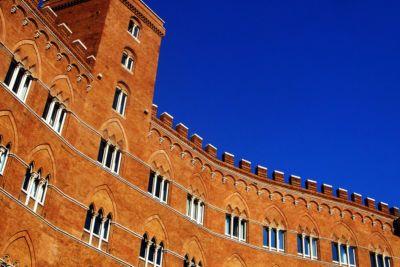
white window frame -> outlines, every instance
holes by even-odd
[[[242,242],[246,242],[247,240],[247,230],[248,224],[247,220],[238,216],[231,214],[226,214],[225,217],[225,235],[230,237],[232,239],[236,239]],[[227,228],[226,221],[226,217],[230,217],[230,228]],[[238,228],[236,230],[237,232],[237,236],[233,234],[234,232],[234,228]],[[237,227],[234,223],[235,219],[237,222]],[[244,226],[243,230],[242,228],[242,222]]]
[[[145,267],[148,267],[150,263],[151,265],[152,266],[157,267],[161,267],[163,263],[164,246],[161,246],[161,241],[160,244],[155,244],[156,247],[154,253],[154,257],[153,259],[149,259],[149,256],[150,248],[153,244],[153,241],[149,240],[146,240],[145,243],[146,244],[145,251],[145,257],[139,256],[140,259],[144,261]],[[160,260],[160,264],[157,264],[158,258],[158,253],[161,248]]]
[[[383,267],[391,267],[392,265],[391,261],[391,257],[387,255],[384,254],[386,253],[371,252],[369,253],[373,253],[375,257],[374,256],[375,260],[375,265],[376,267],[380,266],[378,264],[378,256],[382,256],[383,262]],[[389,266],[387,266],[385,258],[388,258],[389,262]]]
[[[121,163],[122,157],[122,153],[118,146],[112,144],[108,141],[104,139],[101,139],[99,150],[99,154],[100,152],[101,146],[104,140],[105,144],[106,143],[104,148],[103,151],[103,156],[100,162],[98,158],[99,163],[105,168],[109,170],[114,173],[119,174]],[[107,165],[107,157],[111,146],[114,147],[114,151],[112,152],[111,159],[111,163],[109,168]],[[118,151],[120,154],[118,159],[117,157]]]
[[[29,71],[25,69],[22,63],[18,62],[14,59],[12,60],[16,62],[16,66],[12,73],[11,78],[8,85],[4,82],[5,86],[15,95],[22,101],[25,102],[31,86],[33,79],[32,75]],[[24,71],[24,72],[19,83],[18,88],[14,88],[20,70]],[[28,83],[25,91],[22,90],[26,87],[25,86],[25,85],[28,79]],[[10,68],[11,68],[11,64],[14,63],[12,61],[9,67]],[[8,73],[10,69],[6,72]],[[15,91],[13,90],[16,89]]]
[[[131,19],[130,20],[128,26],[128,32],[136,41],[140,42],[139,38],[141,30],[141,29],[140,25],[135,21],[137,20]],[[133,23],[132,29],[130,29],[130,24]],[[135,30],[137,30],[136,34],[135,35]]]
[[[47,112],[48,113],[43,115],[46,117],[43,117],[44,121],[55,131],[59,134],[61,134],[64,124],[66,117],[67,111],[65,106],[55,97],[51,97],[51,99],[50,97],[46,103]],[[51,122],[52,117],[56,104],[58,104],[58,108],[56,111],[56,115],[54,119],[53,124]],[[47,102],[52,101],[49,103]]]
[[[100,214],[100,212],[101,208],[97,213],[92,210],[93,211],[91,215],[90,224],[90,229],[86,229],[84,225],[84,232],[87,232],[89,235],[88,245],[93,245],[93,236],[97,238],[98,238],[98,243],[96,247],[97,249],[101,250],[101,246],[103,242],[108,242],[110,233],[112,218],[111,220],[110,215],[104,216],[104,211],[102,210],[101,218],[101,222],[99,228],[99,234],[94,233],[94,229],[96,221],[96,219]],[[108,220],[108,224],[109,223],[107,231],[106,238],[104,238],[104,234],[105,224]],[[86,223],[86,219],[85,217],[85,221]]]
[[[124,68],[130,72],[134,71],[133,70],[135,60],[134,60],[133,56],[131,56],[128,52],[124,51],[122,54],[121,64]],[[131,65],[129,66],[129,61]],[[125,56],[125,60],[124,58]]]
[[[30,201],[32,200],[34,201],[34,205],[33,210],[35,213],[37,211],[38,205],[44,206],[45,201],[48,187],[48,178],[42,178],[40,173],[36,173],[32,172],[29,174],[31,174],[29,179],[28,186],[26,190],[23,187],[26,177],[25,175],[21,189],[26,195],[25,201],[25,205],[28,206]],[[34,189],[35,183],[38,182],[37,186]],[[34,190],[34,192],[31,191]]]
[[[150,191],[147,192],[154,198],[158,200],[163,203],[168,203],[169,185],[169,181],[163,176],[162,176],[156,172],[155,171],[153,176],[151,172],[149,179],[153,179],[152,183],[152,187]],[[159,196],[157,196],[157,185],[158,177],[161,177],[161,181],[160,185]]]
[[[4,146],[0,146],[0,175],[2,175],[4,174],[5,166],[6,166],[9,153],[9,149],[8,148]],[[2,160],[3,157],[3,162]]]
[[[191,194],[187,194],[187,210],[186,215],[193,221],[198,224],[203,225],[204,219],[204,202],[200,199],[196,197]]]
[[[264,226],[263,228],[267,229],[268,231],[268,243],[266,246],[263,241],[263,246],[264,248],[268,248],[268,250],[273,251],[281,252],[285,252],[285,240],[286,232],[285,230],[278,227]],[[275,230],[276,232],[276,237],[275,235],[276,241],[276,247],[273,247],[272,244],[272,230]],[[279,234],[280,232],[283,233],[283,239],[282,242],[279,238]],[[281,242],[283,243],[283,249],[280,248]]]
[[[338,261],[336,261],[332,259],[332,263],[333,262],[340,266],[356,267],[357,266],[356,255],[356,247],[349,244],[345,244],[340,242],[332,242],[335,247],[336,245],[336,248],[338,252]],[[345,253],[347,258],[347,264],[346,262],[342,262],[343,259],[342,258],[341,250],[340,250],[342,245],[346,245],[346,249]],[[354,248],[352,249],[354,249],[354,259],[353,257],[354,264],[351,264],[350,261],[350,249]],[[332,257],[333,259],[333,254]]]
[[[116,87],[115,93],[114,95],[112,108],[121,115],[124,116],[125,114],[126,106],[128,95],[125,91],[118,87]],[[118,92],[119,92],[118,98],[115,108],[114,106],[114,102]]]
[[[303,233],[304,234],[300,234],[302,238],[302,253],[298,252],[298,255],[303,257],[304,258],[309,258],[313,260],[318,260],[318,238],[311,235],[310,236],[306,235]],[[305,253],[305,249],[306,239],[310,240],[309,241],[309,246],[308,248],[309,254],[307,254]],[[314,244],[313,240],[316,241],[315,252],[316,252],[314,256],[314,251],[313,246],[314,248]]]

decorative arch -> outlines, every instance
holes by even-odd
[[[110,119],[104,123],[101,127],[101,131],[103,138],[104,138],[119,146],[122,150],[129,151],[129,149],[127,141],[128,139],[125,131],[122,125],[118,119],[114,118]]]
[[[297,229],[299,233],[305,233],[310,235],[314,235],[318,237],[320,234],[319,228],[318,227],[314,219],[308,214],[304,214],[304,215],[300,217],[297,221],[298,226]]]
[[[204,250],[201,245],[200,241],[195,235],[188,240],[184,243],[183,248],[182,255],[187,255],[189,259],[195,258],[198,262],[202,262],[203,266],[207,266],[206,261]]]
[[[42,144],[37,146],[29,153],[28,162],[34,161],[36,166],[37,166],[42,169],[42,174],[46,175],[50,174],[52,179],[52,183],[55,184],[56,178],[55,180],[56,174],[56,168],[54,155],[51,148],[48,144]]]
[[[206,186],[202,177],[200,174],[198,174],[191,176],[191,178],[189,180],[190,183],[189,188],[189,192],[196,196],[197,196],[203,199],[204,201],[207,197],[207,191]]]
[[[288,227],[288,224],[286,216],[283,213],[276,205],[272,205],[266,209],[265,214],[265,220],[268,225],[268,226],[277,227],[281,227],[285,229],[289,228]]]
[[[355,234],[352,230],[346,223],[342,222],[337,222],[331,229],[331,236],[334,241],[339,242],[343,244],[347,244],[348,243],[352,245],[358,246],[358,241]]]
[[[131,94],[131,90],[129,86],[126,82],[119,80],[121,81],[118,81],[116,86],[124,91],[126,91],[128,94],[129,95]]]
[[[244,261],[238,254],[235,254],[228,258],[223,265],[223,267],[245,267],[247,266]]]
[[[107,214],[111,213],[113,221],[114,220],[115,221],[117,217],[117,211],[116,202],[113,194],[111,190],[108,185],[104,184],[104,185],[97,186],[89,196],[87,200],[87,203],[93,203],[97,209],[96,210],[102,208],[106,215]]]
[[[50,92],[51,95],[56,97],[67,106],[72,104],[74,100],[73,87],[70,80],[68,76],[64,75],[59,75],[55,77],[51,83]]]
[[[20,62],[31,72],[34,77],[41,79],[42,75],[41,74],[41,59],[39,51],[37,46],[35,42],[31,40],[22,40],[15,45],[13,49],[15,59]]]
[[[0,111],[0,133],[3,137],[3,140],[5,140],[13,145],[13,150],[14,152],[18,152],[18,133],[15,121],[13,114],[9,111]]]
[[[238,213],[239,216],[244,215],[248,218],[250,217],[250,214],[248,206],[246,203],[246,202],[242,196],[237,192],[236,192],[234,193],[225,199],[224,204],[224,205],[226,208],[234,213]]]
[[[36,265],[35,255],[33,243],[27,231],[21,231],[13,235],[7,242],[6,246],[2,249],[1,257],[8,257],[11,262],[19,261],[19,266],[35,267]]]
[[[378,232],[374,232],[369,238],[369,250],[375,252],[390,256],[393,256],[394,254],[389,242],[387,240],[382,234]]]
[[[162,221],[158,215],[154,215],[145,220],[145,221],[143,225],[143,233],[146,233],[149,238],[156,237],[157,239],[157,243],[163,242],[165,247],[169,246],[168,245],[168,238],[166,229]]]
[[[150,156],[150,157],[148,161],[151,167],[161,175],[166,177],[170,179],[174,179],[174,174],[169,156],[168,155],[164,150],[160,150],[155,152]]]

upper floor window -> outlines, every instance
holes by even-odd
[[[167,203],[169,186],[169,182],[162,176],[157,173],[152,171],[150,174],[148,188],[148,192],[154,197],[158,199],[162,202]]]
[[[281,252],[285,252],[285,231],[281,229],[278,228],[274,228],[265,226],[264,228],[263,226],[263,246],[269,249],[269,250],[273,250]]]
[[[29,89],[33,79],[30,72],[24,69],[23,65],[20,63],[18,63],[14,58],[11,63],[5,78],[4,83],[20,100],[25,101]]]
[[[303,257],[314,259],[318,259],[318,239],[312,236],[307,236],[303,234],[298,234],[297,240],[298,244],[298,255],[302,256]]]
[[[64,105],[60,103],[56,97],[53,97],[49,95],[49,96],[46,103],[43,115],[43,118],[49,126],[51,126],[57,133],[61,133],[66,115],[66,110]]]
[[[126,51],[124,51],[122,55],[121,63],[127,70],[132,71],[134,63],[134,59],[132,54]]]
[[[391,258],[382,254],[374,252],[370,252],[370,259],[371,267],[391,267]]]
[[[136,39],[139,39],[140,28],[139,24],[136,20],[132,19],[129,22],[128,28],[128,32]]]
[[[241,241],[246,241],[247,231],[247,221],[241,217],[230,214],[226,214],[225,223],[225,235],[227,235],[231,238],[237,239]]]
[[[186,215],[199,224],[203,224],[204,216],[204,203],[199,199],[190,194],[188,194],[187,197],[187,210]]]
[[[93,204],[91,204],[87,212],[86,218],[85,220],[84,231],[89,234],[88,243],[100,249],[104,247],[108,241],[109,237],[110,227],[112,217],[110,213],[106,216],[104,216],[103,208],[99,210],[96,214]]]
[[[156,267],[160,267],[162,266],[163,258],[164,247],[163,242],[157,243],[156,238],[154,237],[150,240],[148,240],[148,238],[146,234],[142,238],[141,242],[140,253],[139,259],[143,262],[144,266],[149,266],[149,264],[152,266]]]
[[[7,160],[10,146],[3,147],[5,146],[0,146],[0,175],[3,175]]]
[[[119,173],[121,157],[121,152],[118,147],[115,146],[103,139],[101,139],[98,157],[98,162],[99,162],[105,167],[113,172],[118,174]]]
[[[39,170],[37,173],[33,172],[33,167],[31,164],[27,169],[22,186],[22,190],[26,195],[25,201],[25,205],[31,208],[35,213],[37,210],[39,205],[43,207],[44,203],[48,185],[48,177],[44,178],[41,176],[41,172]]]
[[[112,107],[115,110],[120,114],[123,115],[125,114],[125,110],[127,98],[127,94],[121,89],[117,87],[115,93],[113,102]]]
[[[186,254],[184,259],[183,266],[184,267],[202,267],[202,262],[200,261],[197,263],[195,258],[192,258],[192,260],[189,260],[189,256],[187,255]]]
[[[332,242],[332,261],[335,263],[339,264],[340,266],[344,266],[355,267],[356,265],[355,247],[351,246],[347,244],[343,244],[334,242]]]

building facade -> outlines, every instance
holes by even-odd
[[[198,134],[188,137],[188,128],[183,124],[174,125],[172,116],[167,113],[157,114],[157,106],[152,104],[160,44],[165,32],[162,20],[140,0],[48,0],[38,9],[39,0],[0,0],[0,209],[2,214],[0,226],[0,266],[158,266],[223,266],[267,266],[276,267],[299,266],[400,266],[399,209],[368,198],[323,184],[320,191],[316,181],[307,180],[305,188],[301,186],[301,177],[291,175],[287,184],[283,172],[275,171],[268,175],[267,168],[257,165],[253,173],[250,161],[240,160],[236,167],[234,155],[225,152],[220,160],[213,145],[205,145]]]

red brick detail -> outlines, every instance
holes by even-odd
[[[322,187],[322,193],[326,195],[332,196],[332,187],[331,185],[323,184]]]
[[[378,207],[379,210],[385,213],[389,213],[389,209],[388,204],[387,204],[383,202],[379,202]]]
[[[289,179],[291,185],[295,187],[301,187],[301,178],[299,176],[291,175]]]
[[[248,160],[241,159],[239,163],[240,170],[241,169],[245,171],[250,172],[251,172],[251,162],[247,161]]]
[[[395,216],[398,217],[400,217],[400,213],[399,208],[395,207],[391,207],[393,208],[390,208],[390,213]]]
[[[172,116],[166,112],[165,112],[160,115],[160,120],[169,127],[172,128],[173,122],[173,116]]]
[[[376,206],[375,199],[370,198],[366,198],[365,201],[365,205],[370,208],[372,209],[376,209]]]
[[[210,144],[207,144],[205,148],[205,151],[210,155],[215,158],[217,157],[217,148]]]
[[[195,134],[193,134],[190,139],[193,144],[199,147],[202,147],[202,144],[203,140],[199,135]]]
[[[267,178],[268,174],[267,176],[267,168],[259,165],[256,168],[256,175],[262,178]]]
[[[337,192],[337,197],[339,197],[339,198],[344,200],[348,200],[348,191],[345,189],[339,188],[338,190],[337,188],[336,194]]]
[[[351,200],[357,204],[362,205],[362,196],[360,194],[356,193],[352,193],[351,198]]]
[[[184,124],[180,123],[177,126],[176,124],[176,128],[175,128],[178,133],[178,134],[186,139],[187,139],[188,135],[188,129]]]
[[[311,190],[309,191],[317,192],[317,182],[312,180],[306,180],[306,189]]]
[[[273,174],[273,180],[275,180],[275,181],[284,183],[284,173],[279,171],[274,171]]]
[[[226,163],[233,165],[234,165],[234,155],[230,154],[231,153],[224,152],[222,156],[222,160]]]

